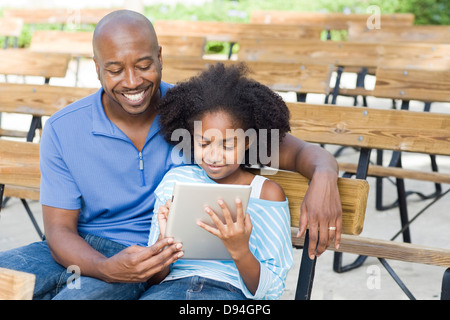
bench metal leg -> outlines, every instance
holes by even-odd
[[[5,185],[4,184],[0,184],[0,213],[3,206],[2,203],[3,205],[3,197],[4,189]]]
[[[354,262],[347,265],[343,265],[342,263],[342,259],[343,255],[341,252],[335,252],[334,254],[333,269],[336,273],[341,273],[346,272],[359,267],[364,263],[367,258],[367,256],[360,255],[356,258]]]
[[[335,252],[334,257],[333,266],[333,270],[338,273],[345,272],[357,268],[363,264],[367,257],[361,255],[352,263],[343,267],[342,262],[342,252]],[[356,175],[356,179],[366,179],[367,177],[368,169],[370,161],[371,149],[365,148],[360,149],[360,153]],[[350,177],[346,174],[344,174],[344,177]]]
[[[307,93],[303,93],[297,92],[296,94],[297,98],[297,102],[306,102]]]
[[[315,267],[317,259],[311,260],[308,255],[309,239],[309,230],[307,230],[305,236],[301,261],[297,285],[295,296],[295,300],[310,300],[315,271]]]
[[[394,271],[390,266],[385,259],[381,258],[378,258],[378,259],[392,277],[402,290],[408,297],[411,300],[416,300],[416,299]]]
[[[441,300],[450,300],[450,268],[448,268],[444,273],[442,285],[441,294]]]
[[[43,233],[40,228],[31,210],[28,205],[27,201],[24,199],[20,199],[31,221],[32,222],[35,229],[38,234],[40,239],[43,239]]]
[[[342,74],[344,69],[342,66],[339,66],[337,70],[337,75],[334,89],[332,95],[332,100],[331,104],[336,104],[337,97],[339,92],[339,88]]]
[[[399,204],[399,207],[401,223],[402,228],[408,225],[409,221],[408,217],[408,213],[406,199],[406,195],[404,181],[403,179],[396,179],[397,188],[397,192]],[[403,230],[403,241],[409,243],[411,243],[411,238],[409,226]]]
[[[26,141],[28,142],[32,142],[35,136],[36,130],[38,129],[42,129],[42,120],[40,116],[33,116],[28,133]]]
[[[367,67],[363,67],[361,71],[362,72],[357,73],[356,86],[356,88],[364,88],[365,86],[365,79],[368,72],[368,71]],[[362,95],[363,102],[363,106],[366,107],[368,106],[366,96]],[[354,96],[354,106],[357,106],[357,101],[358,96]]]

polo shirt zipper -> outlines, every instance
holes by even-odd
[[[143,171],[144,169],[143,156],[141,151],[139,151],[139,170],[141,171],[142,185],[143,186],[145,186],[145,180],[144,171]]]

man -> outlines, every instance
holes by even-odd
[[[142,15],[132,11],[120,10],[105,16],[98,24],[94,32],[93,43],[95,65],[102,88],[96,93],[66,107],[47,120],[41,142],[41,194],[46,240],[0,254],[0,266],[36,274],[35,298],[71,299],[137,299],[146,289],[150,277],[182,256],[182,246],[171,239],[160,240],[153,247],[146,247],[154,202],[153,192],[166,172],[175,165],[170,158],[171,148],[158,133],[159,127],[155,106],[171,85],[162,82],[162,51],[151,22]],[[332,240],[339,244],[342,214],[337,186],[337,163],[327,151],[288,135],[280,146],[280,168],[298,171],[312,180],[303,204],[299,235],[303,234],[309,224],[311,245],[309,251],[311,258],[320,255]]]

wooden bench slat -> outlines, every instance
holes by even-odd
[[[93,53],[92,44],[93,32],[87,31],[78,31],[74,32],[54,30],[49,30],[39,31],[34,31],[30,46],[30,51],[36,52],[53,53],[68,54],[75,57],[92,57]],[[205,37],[197,36],[188,36],[181,34],[158,34],[158,42],[162,47],[163,57],[176,56],[200,58],[203,56],[206,42]]]
[[[162,48],[162,52],[163,58],[169,57],[171,56],[187,58],[202,58],[205,52],[206,38],[202,36],[196,36],[174,35],[158,35],[158,40],[159,44]]]
[[[27,199],[37,201],[41,200],[40,199],[40,189],[38,188],[22,187],[11,185],[6,185],[4,189],[4,198],[11,197],[22,199]]]
[[[5,140],[0,140],[0,154],[2,155],[0,159],[0,184],[12,185],[17,186],[36,188],[40,187],[39,149],[39,144]]]
[[[56,77],[65,77],[69,62],[71,57],[70,54],[33,52],[27,49],[10,49],[6,50],[0,50],[0,60],[9,62],[0,64],[0,74],[10,75],[39,76],[47,78]]]
[[[5,36],[18,37],[21,35],[23,27],[23,19],[19,18],[5,17],[0,17],[0,36]]]
[[[318,93],[323,94],[330,93],[329,85],[332,72],[332,66],[294,63],[282,63],[254,62],[250,61],[246,63],[249,69],[249,76],[255,80],[260,82],[277,91],[292,91],[302,93]],[[217,60],[197,59],[183,59],[170,57],[164,59],[163,74],[163,80],[167,82],[176,83],[180,81],[187,80],[191,77],[196,75],[202,71],[206,70],[208,66],[216,64]],[[220,61],[226,65],[230,65],[239,63],[239,61],[228,60]]]
[[[14,130],[4,129],[0,128],[0,137],[6,136],[7,137],[11,137],[26,138],[28,133],[24,131]]]
[[[350,22],[366,25],[368,20],[371,16],[371,14],[358,14],[354,13],[350,14],[340,13],[331,13],[309,12],[293,11],[271,10],[255,10],[251,12],[250,22],[254,23],[283,24],[308,25],[317,25],[329,30],[338,29],[347,29],[349,21]],[[405,25],[409,26],[413,24],[414,20],[414,15],[410,13],[397,13],[395,14],[381,14],[380,17],[383,26],[398,26]]]
[[[412,67],[426,66],[438,70],[450,70],[450,44],[404,43],[391,43],[387,42],[377,43],[368,43],[344,41],[324,41],[304,40],[300,43],[283,39],[241,39],[238,55],[238,60],[249,61],[294,62],[309,64],[332,64],[336,66],[344,66],[346,71],[351,67],[360,67],[375,68],[382,66],[399,67],[397,66]]]
[[[378,67],[376,74],[376,83],[372,94],[376,97],[407,100],[450,102],[450,68],[444,71],[434,70],[425,70],[406,68],[398,68]]]
[[[409,170],[404,168],[390,167],[386,167],[378,165],[369,165],[368,172],[368,176],[387,177],[394,177],[402,179],[410,179],[424,181],[428,181],[436,183],[445,183],[450,184],[450,174],[439,172],[426,172],[415,170]],[[340,162],[339,160],[339,170],[346,172],[353,173],[357,173],[357,164],[352,163]]]
[[[450,267],[450,250],[446,249],[401,242],[369,238],[360,236],[342,234],[339,250],[335,250],[334,245],[329,245],[328,250],[357,254],[408,262],[440,266],[446,267]],[[291,234],[294,246],[303,246],[305,237],[297,238],[298,228],[291,228]]]
[[[425,117],[423,112],[418,112],[399,110],[385,110],[372,108],[346,107],[331,105],[316,105],[301,103],[287,103],[291,113],[291,133],[296,136],[307,141],[324,144],[333,144],[346,146],[403,151],[441,155],[450,155],[450,137],[449,132],[450,120],[447,115],[436,113],[427,113]],[[414,125],[414,133],[410,132]]]
[[[322,28],[315,26],[272,25],[262,24],[234,23],[215,21],[192,21],[170,20],[156,20],[154,26],[158,37],[162,35],[172,34],[190,36],[200,36],[204,37],[208,40],[239,43],[243,37],[250,38],[262,38],[275,39],[279,38],[292,39],[320,39]]]
[[[0,268],[0,300],[31,300],[33,296],[33,292],[35,283],[35,275],[31,274],[8,269]]]
[[[88,95],[92,94],[98,90],[97,88],[89,88],[41,85],[4,83],[0,83],[0,112],[5,112],[27,114],[38,116],[50,116],[59,110],[71,103]]]
[[[69,54],[76,57],[78,56],[83,57],[93,57],[92,40],[93,32],[85,31],[78,31],[74,32],[53,30],[37,30],[33,33],[30,45],[30,51],[41,52],[60,53]]]
[[[369,188],[368,181],[356,179],[338,178],[338,186],[341,198],[341,203],[343,212],[342,223],[342,232],[346,234],[351,234],[356,235],[361,233],[363,228],[365,213]],[[300,216],[300,207],[308,187],[309,180],[295,172],[278,170],[277,174],[263,174],[268,178],[276,182],[282,186],[289,201],[290,212],[291,216],[291,226],[298,228]]]
[[[379,29],[368,29],[367,26],[353,23],[349,23],[348,32],[348,41],[375,42],[418,42],[425,43],[423,42],[434,43],[450,43],[450,27],[441,25],[424,25],[402,26],[387,26],[383,25],[383,27]]]
[[[58,8],[50,9],[11,9],[5,8],[3,12],[4,17],[18,17],[23,19],[25,23],[31,24],[40,23],[49,23],[53,24],[55,23],[66,24],[71,22],[74,23],[79,23],[96,24],[102,17],[111,12],[119,9],[109,8],[93,8],[71,9]]]

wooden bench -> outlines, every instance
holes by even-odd
[[[278,24],[288,24],[310,26],[319,26],[328,33],[327,38],[331,38],[330,30],[347,30],[349,23],[367,26],[368,21],[371,25],[373,23],[371,14],[359,14],[353,13],[349,14],[341,13],[300,12],[296,11],[266,10],[256,10],[251,12],[250,22],[253,23]],[[398,14],[379,14],[379,20],[383,28],[387,26],[391,26],[395,27],[400,26],[409,26],[413,25],[414,19],[414,15],[409,13],[402,13]]]
[[[426,102],[450,102],[450,66],[443,70],[423,69],[403,67],[394,67],[379,66],[376,72],[376,81],[373,95],[379,98],[400,99],[406,102],[412,100],[416,100]]]
[[[342,41],[320,41],[304,40],[300,46],[292,42],[281,39],[272,40],[262,39],[241,39],[238,55],[238,61],[296,62],[307,64],[333,64],[336,68],[336,82],[333,89],[332,104],[336,103],[337,95],[347,95],[354,96],[359,95],[368,96],[373,94],[372,90],[368,90],[363,87],[364,82],[357,81],[357,88],[341,88],[340,83],[343,72],[355,72],[363,75],[375,73],[378,66],[397,66],[420,68],[427,68],[439,70],[450,70],[450,45],[444,44],[410,43],[369,43]]]
[[[285,63],[249,61],[246,63],[250,71],[250,77],[266,85],[275,91],[296,92],[298,101],[305,101],[307,93],[326,94],[330,92],[329,86],[332,72],[332,66],[322,65],[312,65],[297,63]],[[207,69],[208,66],[216,64],[217,60],[197,59],[185,59],[170,57],[163,58],[163,80],[170,83],[175,83],[186,80]],[[231,60],[220,61],[226,65],[238,64],[239,62]]]
[[[348,41],[375,42],[408,42],[431,43],[437,43],[450,44],[450,26],[430,25],[398,26],[384,26],[379,29],[368,29],[365,25],[350,23],[348,30]]]
[[[307,141],[322,144],[330,144],[360,148],[359,163],[339,163],[340,170],[353,174],[358,178],[365,179],[369,176],[387,176],[396,177],[399,200],[402,228],[397,235],[401,234],[408,230],[409,223],[417,217],[409,219],[406,210],[406,197],[401,194],[404,190],[403,179],[417,179],[422,181],[439,182],[446,183],[450,182],[450,173],[423,172],[399,167],[386,167],[370,164],[370,154],[373,149],[418,153],[430,155],[450,155],[450,140],[449,136],[450,120],[450,114],[442,114],[427,112],[419,112],[404,110],[392,110],[356,107],[345,107],[333,105],[313,105],[301,103],[288,103],[291,114],[291,133]],[[343,251],[384,259],[388,259],[450,267],[450,249],[432,248],[410,243],[402,243],[386,240],[355,238],[350,236],[342,238]],[[338,256],[335,270],[339,272],[351,268],[347,266],[343,267]],[[394,274],[390,272],[396,280],[403,288],[403,284]],[[361,257],[355,266],[359,266],[365,259]],[[411,293],[406,288],[405,293],[412,297]]]
[[[0,268],[0,300],[31,300],[33,296],[33,292],[35,283],[35,275],[27,273],[6,269],[4,268]]]
[[[353,13],[349,14],[341,13],[331,13],[309,12],[270,10],[256,10],[251,12],[251,16],[250,19],[251,23],[282,24],[307,25],[314,25],[323,27],[325,29],[347,29],[348,23],[351,22],[366,25],[367,21],[371,16],[371,14],[359,14]],[[404,25],[409,26],[413,24],[414,20],[414,15],[409,13],[399,13],[397,14],[381,14],[380,16],[383,26],[399,26]]]
[[[93,93],[99,89],[93,88],[86,88],[43,85],[22,84],[0,83],[0,112],[5,113],[14,113],[28,115],[32,116],[29,130],[26,132],[15,130],[0,128],[0,137],[3,136],[21,138],[27,138],[28,141],[32,141],[36,130],[42,128],[41,118],[44,116],[50,116],[67,105],[88,95]]]
[[[76,31],[76,32],[52,30],[34,31],[30,45],[30,50],[34,52],[57,53],[61,53],[68,54],[75,58],[77,63],[76,72],[75,87],[78,83],[79,66],[81,58],[93,58],[93,53],[92,44],[93,32],[87,31]],[[163,56],[168,57],[173,56],[187,58],[202,58],[204,53],[206,41],[204,37],[196,36],[185,36],[184,35],[158,35],[159,45],[163,47]]]
[[[106,8],[89,8],[75,9],[56,8],[52,9],[3,9],[3,17],[14,17],[23,19],[24,23],[31,24],[60,24],[64,26],[69,23],[92,24],[96,24],[103,17],[107,14],[118,9]]]
[[[47,30],[42,30],[33,32],[32,39],[30,45],[30,50],[36,52],[59,53],[69,54],[74,57],[93,58],[93,53],[92,44],[93,32],[87,31],[81,31],[73,32],[69,31]],[[163,47],[164,56],[176,56],[200,58],[204,55],[205,38],[197,36],[171,35],[158,35],[159,44]]]
[[[35,52],[58,53],[70,54],[73,57],[93,58],[92,41],[93,32],[87,31],[70,31],[48,30],[38,30],[33,32],[30,45],[30,50]]]
[[[228,59],[231,59],[233,47],[236,43],[240,43],[240,39],[245,38],[288,39],[295,41],[306,39],[312,39],[319,40],[322,32],[321,28],[316,26],[273,25],[240,23],[233,23],[217,21],[200,21],[158,20],[153,24],[158,35],[179,35],[205,37],[207,41],[217,41],[230,43],[228,55]]]
[[[209,41],[219,41],[237,43],[243,38],[291,39],[291,40],[312,39],[320,40],[321,28],[314,26],[277,25],[257,24],[220,22],[218,21],[196,21],[166,20],[158,20],[153,23],[158,36],[168,34],[172,34],[190,36],[200,36],[204,37]]]
[[[450,67],[446,70],[400,68],[378,67],[376,75],[376,84],[372,95],[377,98],[386,98],[401,101],[401,109],[408,110],[411,100],[417,100],[424,103],[423,111],[427,112],[431,110],[432,103],[439,102],[450,102]],[[383,205],[382,200],[382,179],[378,177],[376,203],[377,209],[381,210],[392,207]],[[424,199],[428,199],[440,194],[442,190],[440,182],[435,182],[435,193],[429,195],[425,195],[421,192],[407,193],[412,194],[417,194]],[[391,158],[390,166],[394,166],[401,165],[401,154],[395,151]],[[436,174],[439,174],[435,155],[430,155],[431,167]],[[383,156],[382,151],[378,151],[377,164],[383,163]]]
[[[30,219],[40,238],[44,237],[39,226],[31,211],[26,203],[26,199],[35,200],[39,200],[40,175],[39,162],[39,144],[30,142],[19,142],[0,139],[0,154],[2,155],[0,159],[0,203],[3,203],[3,198],[11,196],[20,196],[21,200],[25,207]]]
[[[205,52],[206,41],[205,37],[199,36],[172,35],[171,35],[158,35],[158,44],[162,47],[162,51],[163,61],[165,57],[193,58],[202,58]]]
[[[49,82],[51,77],[65,77],[70,59],[70,54],[33,52],[26,49],[9,49],[7,50],[0,50],[0,60],[9,62],[0,64],[0,74],[7,75],[32,76],[44,77],[47,84]]]
[[[13,45],[16,49],[18,46],[18,39],[20,36],[22,32],[23,26],[23,20],[20,18],[12,18],[0,17],[0,37],[5,37],[4,48],[4,49],[8,48],[9,44],[9,39],[10,37],[14,38],[14,43]]]
[[[5,129],[0,127],[0,137],[7,137],[22,138],[28,141],[33,141],[36,131],[42,129],[42,117],[46,116],[50,116],[67,105],[88,95],[93,93],[98,89],[92,88],[80,88],[44,85],[16,84],[4,83],[0,83],[0,112],[27,115],[31,116],[30,125],[28,131],[23,131],[12,129]],[[43,234],[35,220],[34,216],[28,205],[27,200],[39,201],[39,194],[36,189],[16,187],[11,187],[6,190],[5,195],[5,199],[13,197],[20,199],[36,230],[41,238]],[[6,203],[0,202],[3,206]]]
[[[0,139],[0,151],[2,155],[0,159],[0,201],[3,194],[3,190],[7,191],[11,187],[23,187],[31,189],[39,193],[40,170],[39,169],[39,145],[34,143],[3,140]],[[339,178],[338,185],[340,193],[343,212],[343,233],[348,234],[357,235],[362,231],[367,200],[368,192],[368,185],[367,181],[363,180],[343,178]],[[300,208],[301,203],[308,187],[308,180],[297,173],[285,171],[279,171],[275,174],[269,174],[266,176],[280,184],[284,189],[290,203],[292,234],[296,234],[298,231]],[[299,272],[303,273],[299,280],[296,296],[297,299],[303,299],[308,298],[311,290],[310,282],[312,284],[314,263],[309,259],[306,249],[302,259],[302,268]],[[309,279],[305,282],[303,275]]]

